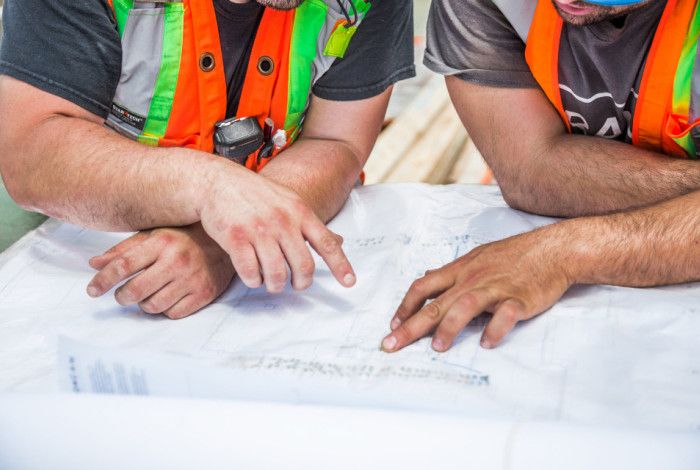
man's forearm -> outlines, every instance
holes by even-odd
[[[527,211],[545,215],[571,217],[602,214],[646,206],[686,194],[700,188],[700,162],[687,159],[672,158],[623,143],[589,136],[563,135],[554,138],[546,148],[540,149],[536,159],[528,165],[517,165],[517,153],[510,168],[498,169],[509,181],[510,199],[516,207]]]
[[[571,257],[565,261],[572,271],[571,277],[573,282],[591,284],[608,284],[639,287],[681,283],[700,280],[700,190],[650,207],[606,216],[588,217],[566,221],[543,229],[551,231],[552,239],[559,238]]]
[[[199,220],[196,203],[200,195],[206,191],[208,175],[220,170],[223,162],[205,153],[184,149],[149,147],[129,140],[95,123],[78,118],[56,116],[44,121],[29,133],[25,141],[5,150],[5,152],[20,152],[21,158],[14,158],[5,172],[6,185],[23,206],[69,222],[102,230],[139,230],[153,227],[187,225]]]
[[[358,158],[353,150],[341,142],[316,139],[301,139],[263,168],[260,174],[295,191],[316,213],[325,223],[335,216],[344,204],[351,190],[358,180],[361,170]]]

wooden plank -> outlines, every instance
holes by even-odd
[[[449,181],[455,183],[479,184],[486,173],[488,168],[485,162],[473,141],[470,139],[460,155],[452,173],[449,178]]]
[[[365,182],[369,184],[385,181],[389,174],[393,172],[399,163],[431,125],[431,124],[446,106],[450,106],[449,97],[442,77],[436,75],[430,79],[420,92],[403,113],[394,120],[382,133],[379,137],[364,169],[366,177]]]
[[[451,104],[447,103],[440,113],[427,130],[406,154],[402,157],[394,170],[386,177],[385,182],[404,182],[417,181],[429,183],[445,183],[467,139],[467,135],[460,120]]]

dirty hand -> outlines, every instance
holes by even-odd
[[[152,314],[163,314],[172,319],[183,318],[210,304],[228,287],[235,273],[229,257],[204,231],[200,224],[181,228],[166,228],[140,232],[118,244],[103,254],[90,259],[90,266],[99,271],[88,284],[88,294],[93,297],[101,296],[118,284],[123,284],[116,290],[115,297],[118,303],[125,306],[137,303],[144,312]]]
[[[288,266],[291,273],[293,287],[300,290],[308,288],[312,283],[315,264],[306,242],[320,255],[340,284],[348,288],[355,284],[355,274],[343,250],[341,237],[329,230],[325,225],[294,191],[245,169],[232,168],[232,174],[223,173],[215,178],[203,196],[199,213],[204,229],[228,254],[238,275],[247,287],[256,288],[264,283],[269,293],[277,293],[282,291],[288,279]]]
[[[529,319],[543,312],[552,306],[572,284],[572,275],[568,271],[572,264],[567,246],[559,228],[555,225],[478,247],[466,255],[439,269],[427,272],[424,276],[413,283],[396,312],[391,322],[392,332],[382,341],[382,349],[387,352],[394,352],[433,332],[432,348],[440,353],[449,349],[458,335],[470,321],[483,312],[494,313],[481,336],[481,346],[487,348],[495,347],[514,327],[518,321]],[[428,299],[435,299],[426,305]]]

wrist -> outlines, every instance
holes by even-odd
[[[596,218],[588,217],[567,220],[551,226],[554,231],[553,235],[558,241],[558,255],[561,260],[561,266],[570,284],[594,284],[602,282],[598,279],[598,274],[604,261],[601,251],[603,245],[602,238],[606,235],[597,227]]]
[[[209,154],[205,155],[199,155],[192,159],[192,166],[185,178],[186,182],[186,188],[185,193],[187,194],[188,202],[196,214],[196,221],[201,221],[201,214],[210,203],[212,197],[216,192],[222,181],[230,189],[232,182],[241,177],[245,173],[250,171],[245,168],[231,162],[225,158]]]

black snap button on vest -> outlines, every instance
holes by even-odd
[[[211,72],[215,67],[215,59],[212,53],[205,52],[200,56],[199,65],[201,70],[205,72]]]
[[[270,57],[266,56],[262,56],[259,60],[257,64],[257,68],[260,73],[265,76],[269,75],[273,72],[274,68],[274,62]]]

